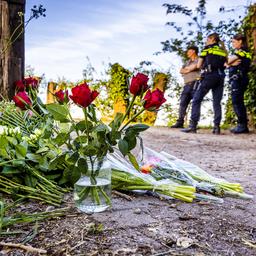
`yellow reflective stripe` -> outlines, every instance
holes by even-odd
[[[214,50],[213,49],[212,54],[221,56],[226,57],[227,56],[226,52],[225,52],[221,50]]]
[[[216,46],[212,48],[205,49],[201,52],[200,57],[203,57],[209,55],[207,54],[211,54],[225,57],[228,56],[226,55],[228,54],[217,46]]]
[[[202,51],[200,55],[202,57],[206,56],[208,53],[208,49],[206,49]]]
[[[250,53],[246,53],[246,58],[251,59],[252,59],[252,55]]]
[[[248,52],[240,50],[239,50],[234,53],[241,57],[246,57],[244,58],[252,59],[252,55]]]

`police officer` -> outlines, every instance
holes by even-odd
[[[247,118],[246,108],[244,104],[244,94],[246,90],[249,81],[248,76],[248,72],[250,67],[250,63],[252,58],[251,54],[248,51],[246,41],[246,37],[240,34],[238,34],[233,37],[232,41],[232,45],[235,50],[234,55],[229,57],[228,59],[229,75],[231,87],[231,92],[232,102],[233,108],[238,120],[236,128],[231,129],[231,132],[236,134],[243,133],[247,133],[249,132],[247,124],[248,121]]]
[[[198,55],[198,47],[194,46],[190,46],[187,50],[186,54],[188,58],[189,59],[181,69],[180,72],[182,74],[184,81],[184,87],[182,93],[181,92],[179,111],[179,117],[175,124],[170,127],[172,128],[183,128],[184,120],[188,106],[193,97],[196,87],[198,78],[200,77],[200,73],[198,67],[197,69]]]
[[[194,95],[192,103],[192,107],[190,123],[188,128],[181,130],[184,132],[189,132],[196,133],[197,127],[198,122],[200,118],[200,114],[201,104],[206,94],[211,90],[213,98],[214,119],[214,123],[213,134],[220,134],[221,110],[221,100],[223,95],[224,79],[225,75],[224,70],[225,69],[224,64],[227,59],[227,53],[223,45],[220,47],[221,42],[218,33],[213,33],[208,35],[205,48],[204,48],[199,57],[197,67],[201,69],[201,79],[200,84]]]

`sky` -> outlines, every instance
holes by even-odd
[[[44,73],[47,80],[55,80],[64,78],[68,80],[75,81],[82,79],[82,71],[88,64],[88,58],[99,75],[104,69],[107,63],[113,63],[118,62],[126,68],[134,68],[143,60],[153,61],[155,66],[161,71],[165,71],[172,66],[175,73],[181,64],[181,62],[179,58],[173,54],[167,53],[155,56],[154,53],[161,50],[161,41],[164,41],[175,35],[173,30],[164,24],[174,18],[166,14],[166,8],[162,6],[165,3],[176,3],[186,5],[193,9],[198,2],[194,0],[161,1],[163,0],[65,0],[26,0],[26,16],[30,16],[30,9],[35,5],[42,4],[46,9],[46,17],[41,17],[32,21],[26,28],[25,37],[25,63],[35,69],[35,74],[40,76]],[[209,19],[213,20],[217,18],[218,9],[221,5],[232,7],[229,0],[209,0],[207,7],[209,15]],[[177,15],[175,18],[180,24],[185,24],[186,20]],[[235,5],[242,5],[253,1],[237,0]],[[221,16],[222,20],[226,16]]]

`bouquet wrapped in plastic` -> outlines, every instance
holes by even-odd
[[[218,203],[222,203],[224,200],[218,197],[231,196],[235,196],[244,199],[252,199],[252,196],[244,193],[241,185],[237,183],[231,183],[223,179],[214,177],[199,167],[186,161],[177,158],[165,152],[159,153],[151,149],[145,147],[137,153],[138,166],[132,164],[123,157],[120,153],[116,152],[108,156],[108,158],[112,165],[112,185],[114,189],[121,190],[138,190],[153,191],[163,195],[182,200],[186,202],[192,202],[195,198],[199,200],[205,200]]]
[[[186,202],[192,202],[195,197],[195,187],[190,185],[182,185],[175,182],[167,179],[157,180],[153,177],[149,175],[140,172],[140,171],[136,170],[134,166],[127,161],[124,157],[117,153],[113,153],[115,154],[108,155],[108,159],[111,163],[112,167],[112,188],[119,190],[141,190],[157,192],[157,193],[174,198],[179,199]]]

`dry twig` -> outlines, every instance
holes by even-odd
[[[112,193],[129,201],[132,201],[132,197],[130,196],[115,190],[113,190]]]
[[[17,248],[24,250],[28,252],[42,254],[46,254],[47,252],[46,250],[42,249],[35,248],[31,246],[28,246],[21,244],[10,243],[0,242],[0,246],[8,247]]]

